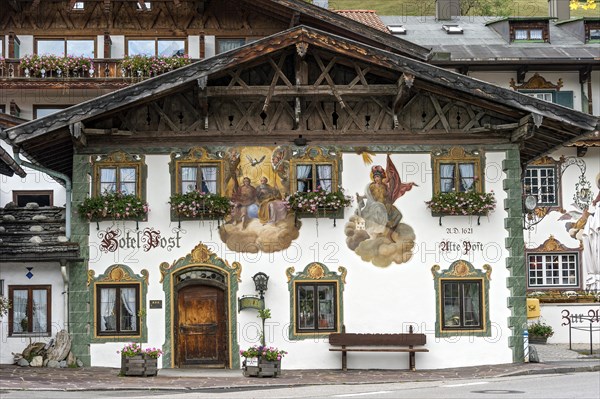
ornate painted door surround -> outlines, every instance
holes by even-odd
[[[216,324],[212,326],[191,326],[207,333],[212,329],[224,329],[224,341],[222,345],[226,346],[225,361],[225,367],[236,369],[240,367],[239,360],[239,346],[237,342],[237,319],[236,300],[238,288],[238,284],[241,280],[241,266],[238,262],[234,262],[230,265],[227,261],[217,257],[204,243],[200,243],[188,254],[171,263],[164,262],[160,264],[161,281],[165,295],[165,335],[163,367],[177,367],[177,345],[178,327],[177,302],[178,295],[193,286],[204,287],[210,287],[205,291],[214,291],[215,299],[218,295],[218,291],[222,291],[224,308],[223,313],[225,317],[224,324],[218,327],[218,323],[191,323],[194,324]],[[201,362],[197,365],[210,364],[210,362]],[[205,337],[212,335],[205,333]]]

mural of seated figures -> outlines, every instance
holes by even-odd
[[[220,226],[219,232],[222,240],[230,250],[238,252],[276,252],[288,248],[293,240],[298,238],[300,223],[296,221],[294,213],[288,211],[285,199],[290,190],[289,183],[289,161],[291,153],[288,147],[280,146],[275,148],[265,147],[247,147],[231,148],[225,151],[225,194],[233,202],[231,214],[225,218],[226,223]]]

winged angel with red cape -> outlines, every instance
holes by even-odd
[[[371,181],[366,187],[364,196],[357,194],[358,208],[345,227],[346,240],[348,247],[356,252],[365,261],[371,261],[375,266],[388,267],[392,262],[401,264],[411,259],[415,236],[413,229],[408,225],[402,222],[402,213],[393,203],[416,185],[412,182],[406,183],[402,182],[399,173],[388,154],[386,169],[377,164],[371,168]]]

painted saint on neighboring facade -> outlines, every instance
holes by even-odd
[[[230,150],[229,159],[231,160],[228,170],[225,190],[227,195],[234,204],[231,213],[219,230],[221,238],[230,250],[238,252],[276,252],[288,248],[293,240],[299,236],[299,227],[296,223],[294,214],[288,211],[284,199],[289,190],[289,181],[287,175],[289,168],[289,155],[284,148],[278,147],[274,149],[266,147],[248,147],[242,149]]]
[[[398,264],[406,262],[411,259],[415,236],[413,228],[402,222],[402,212],[393,204],[396,200],[412,189],[416,184],[412,182],[408,183],[401,182],[400,177],[388,154],[386,169],[379,165],[371,167],[371,182],[366,186],[364,195],[357,194],[357,207],[355,215],[351,216],[345,227],[346,240],[348,247],[357,253],[363,260],[372,262],[375,266],[386,267],[393,262]]]

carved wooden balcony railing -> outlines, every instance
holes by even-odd
[[[88,70],[84,71],[80,69],[65,71],[47,70],[43,76],[38,73],[34,73],[26,70],[20,66],[21,59],[4,59],[0,61],[0,80],[5,82],[12,81],[16,84],[22,84],[26,85],[30,83],[43,86],[45,84],[53,85],[57,83],[84,82],[92,84],[101,82],[105,84],[112,82],[119,86],[127,85],[154,76],[142,71],[133,71],[129,69],[123,69],[121,66],[122,59],[93,59],[93,73]]]

